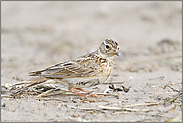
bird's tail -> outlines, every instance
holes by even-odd
[[[12,89],[13,88],[19,85],[24,85],[22,84],[26,85],[24,87],[13,92],[12,93],[13,95],[18,94],[28,88],[45,82],[49,79],[47,78],[38,78],[31,80],[27,81],[23,81],[23,82],[12,85]],[[11,88],[10,92],[12,90]]]

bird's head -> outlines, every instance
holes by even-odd
[[[102,43],[99,48],[101,55],[104,55],[109,57],[113,56],[112,57],[115,55],[119,56],[118,49],[119,51],[119,48],[118,43],[111,39],[107,39],[103,42]]]

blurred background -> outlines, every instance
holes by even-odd
[[[163,86],[170,83],[179,90],[181,90],[182,80],[182,7],[182,2],[178,1],[174,2],[170,1],[147,2],[143,1],[132,1],[128,2],[124,1],[76,1],[78,2],[70,1],[20,1],[1,1],[1,80],[2,84],[12,84],[29,79],[28,73],[31,71],[40,70],[55,64],[76,58],[98,49],[101,43],[107,38],[111,38],[119,43],[121,56],[116,57],[116,65],[112,75],[114,78],[107,81],[126,81],[123,86],[132,87],[128,94],[124,93],[119,93],[123,96],[120,97],[123,102],[118,104],[131,105],[138,103],[157,101],[162,101],[156,95],[156,93],[165,93],[173,90],[163,89]],[[3,98],[3,102],[7,105],[2,111],[3,117],[3,121],[12,119],[13,122],[19,117],[27,121],[54,121],[48,119],[51,117],[60,119],[56,121],[66,121],[62,119],[70,114],[67,107],[65,107],[66,112],[61,112],[58,107],[65,108],[57,105],[54,100],[51,105],[44,105],[40,102],[34,100],[26,102],[21,100],[21,104],[16,112],[13,109],[20,103],[9,99]],[[168,117],[177,116],[177,113],[173,112],[173,116],[167,107],[160,107],[154,108],[154,115],[146,114],[140,116],[135,114],[134,115],[128,114],[115,115],[116,118],[109,114],[105,116],[101,113],[95,117],[86,111],[87,117],[93,117],[95,122],[98,116],[98,121],[109,121],[110,118],[121,121],[166,121]],[[100,85],[99,92],[103,92],[108,86],[104,85]],[[170,98],[170,95],[162,95],[161,99],[165,99]],[[117,99],[112,99],[108,102],[119,103]],[[181,108],[179,106],[178,111],[180,121]],[[159,78],[165,78],[156,80],[151,78]],[[64,96],[60,99],[66,100]],[[73,104],[67,100],[69,105]],[[155,96],[148,93],[155,93]],[[93,107],[98,107],[93,103]],[[162,115],[157,113],[161,111]],[[40,107],[44,107],[40,111]],[[63,117],[59,114],[63,113]],[[175,96],[172,93],[172,98]],[[73,97],[68,96],[69,99]],[[137,82],[139,84],[133,84]],[[136,99],[140,97],[142,99]],[[103,117],[109,115],[109,117]],[[30,105],[35,107],[30,107]]]
[[[149,47],[156,45],[157,43],[168,39],[179,45],[175,48],[181,49],[182,31],[182,13],[181,2],[137,2],[115,1],[116,2],[108,1],[80,1],[76,2],[70,1],[56,1],[52,2],[46,1],[47,2],[39,1],[37,2],[33,1],[28,2],[22,1],[10,2],[2,1],[1,22],[1,26],[2,30],[1,35],[1,57],[2,75],[9,77],[13,74],[8,74],[6,68],[15,75],[19,75],[20,71],[22,75],[32,70],[44,68],[53,64],[76,58],[80,56],[93,51],[97,49],[106,38],[111,38],[115,40],[119,43],[121,56],[117,58],[117,61],[121,61],[126,58],[127,54],[135,56],[140,55],[146,55],[150,54]],[[17,71],[11,71],[12,68]],[[176,46],[172,46],[174,51],[175,47]],[[157,46],[152,48],[158,48]]]

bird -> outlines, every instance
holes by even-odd
[[[118,43],[112,39],[105,39],[101,44],[97,50],[93,52],[79,57],[73,60],[68,61],[60,63],[57,64],[42,70],[30,72],[28,76],[38,76],[39,78],[33,83],[27,86],[26,88],[29,87],[42,83],[47,82],[45,81],[52,80],[61,83],[67,86],[68,86],[68,90],[81,96],[85,98],[89,99],[88,95],[86,95],[82,94],[75,90],[79,90],[91,95],[91,96],[96,97],[100,97],[100,95],[95,94],[91,94],[91,93],[81,88],[87,88],[95,86],[100,84],[104,82],[108,79],[111,74],[115,64],[115,60],[114,55],[119,56],[119,52],[118,54],[119,48]]]

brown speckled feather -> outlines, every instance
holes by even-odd
[[[56,79],[60,81],[62,83],[67,83],[70,89],[72,88],[89,87],[94,86],[101,83],[106,81],[111,74],[113,66],[114,66],[115,62],[114,55],[119,55],[117,51],[119,50],[119,48],[118,43],[114,41],[111,39],[106,39],[100,46],[96,51],[80,57],[74,60],[69,61],[57,64],[53,66],[47,68],[43,70],[32,72],[29,73],[30,76],[39,76],[45,78],[52,79]]]
[[[69,61],[67,62],[57,64],[53,66],[47,68],[47,69],[39,71],[37,71],[29,73],[31,77],[32,76],[39,76],[49,78],[58,78],[62,79],[65,78],[82,77],[90,77],[98,75],[101,71],[102,70],[106,67],[107,67],[106,59],[98,57],[95,53],[93,53],[77,58],[79,59]]]

